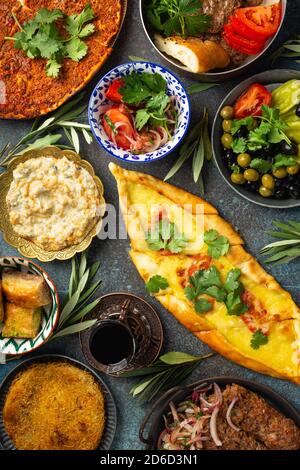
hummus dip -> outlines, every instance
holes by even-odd
[[[38,246],[47,251],[58,251],[72,245],[80,243],[95,224],[100,215],[100,195],[94,179],[84,168],[65,157],[60,158],[48,157],[41,157],[31,159],[19,164],[13,172],[13,180],[10,186],[6,199],[9,212],[9,218],[15,232],[22,237],[30,240]]]

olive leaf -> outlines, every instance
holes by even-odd
[[[196,360],[200,358],[198,356],[194,356],[183,352],[178,352],[172,351],[161,356],[160,359],[163,363],[172,365],[177,364],[181,364],[187,362],[195,361]]]
[[[98,261],[89,266],[87,260],[87,251],[80,254],[80,258],[77,254],[71,259],[71,272],[68,292],[62,303],[63,307],[59,319],[58,324],[49,340],[53,340],[55,338],[79,332],[91,327],[95,324],[97,320],[90,320],[82,322],[81,321],[84,316],[96,307],[100,300],[100,298],[98,298],[89,303],[88,302],[100,285],[102,280],[97,281],[91,285],[91,282],[99,270],[100,264]]]

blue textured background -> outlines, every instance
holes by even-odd
[[[197,354],[205,353],[210,349],[196,339],[153,299],[147,296],[144,285],[128,257],[129,244],[126,240],[104,241],[94,240],[90,250],[90,258],[101,261],[100,275],[102,279],[101,294],[117,291],[127,291],[146,297],[159,312],[165,331],[164,350],[179,350]],[[214,204],[225,218],[232,223],[246,241],[246,247],[263,264],[263,259],[259,254],[259,249],[271,240],[264,231],[271,228],[273,219],[284,221],[300,218],[300,209],[288,210],[270,210],[252,204],[237,196],[222,179],[214,165],[210,164],[204,175],[207,200]],[[113,449],[139,449],[143,448],[138,439],[138,427],[147,407],[139,405],[138,401],[129,395],[129,391],[135,380],[105,378],[116,399],[118,410],[118,427]],[[144,34],[139,16],[138,0],[131,0],[124,27],[114,52],[99,75],[120,63],[128,61],[128,55],[137,55],[159,63],[163,61],[151,47]],[[233,364],[220,356],[216,355],[201,365],[191,379],[227,374],[243,377],[268,385],[285,397],[300,410],[300,396],[298,387],[290,383],[264,376]],[[82,142],[81,155],[92,163],[97,173],[104,183],[106,201],[118,205],[116,186],[114,180],[108,171],[107,166],[111,158],[95,144],[88,146]],[[208,107],[211,122],[221,100],[241,79],[223,84],[218,87],[192,97],[193,121],[199,119],[204,105]],[[290,293],[300,305],[300,260],[286,266],[267,268]],[[66,354],[84,362],[77,336],[63,338],[41,348],[36,354],[51,352]],[[295,32],[300,33],[300,0],[289,0],[287,19],[277,45]],[[0,148],[9,140],[13,143],[29,130],[30,122],[0,122]],[[55,281],[61,294],[66,290],[70,272],[70,262],[56,262],[43,265]],[[131,169],[143,171],[162,177],[166,174],[176,155],[157,162],[144,165],[126,165]],[[199,188],[192,181],[189,162],[171,182],[199,195]],[[16,255],[17,252],[0,239],[0,255]],[[0,367],[0,381],[19,362],[13,361]],[[271,68],[267,58],[256,67],[253,73]],[[296,62],[281,62],[275,64],[280,67],[293,68],[300,67]],[[192,82],[181,77],[185,84]],[[175,74],[180,75],[176,69]]]

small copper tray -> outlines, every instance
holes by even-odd
[[[163,344],[163,329],[160,319],[158,315],[151,305],[141,298],[135,295],[127,293],[114,293],[103,296],[98,304],[90,313],[85,316],[84,320],[97,319],[97,320],[118,319],[120,313],[125,302],[129,302],[128,311],[126,317],[127,322],[131,330],[136,342],[136,352],[133,359],[126,368],[120,372],[116,372],[109,366],[103,365],[96,360],[91,353],[90,348],[90,339],[93,329],[85,330],[80,333],[80,340],[82,349],[85,357],[89,364],[95,369],[113,377],[118,377],[123,373],[143,367],[146,367],[155,361],[159,355]]]

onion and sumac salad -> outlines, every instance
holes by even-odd
[[[158,450],[291,450],[300,449],[300,430],[294,422],[283,415],[257,394],[239,385],[233,383],[221,389],[217,383],[209,384],[204,384],[196,390],[182,402],[175,406],[173,402],[169,403],[170,411],[164,418],[165,426],[158,439],[157,446]]]
[[[152,152],[163,146],[170,140],[174,134],[177,122],[177,114],[172,99],[167,93],[167,82],[159,73],[141,73],[133,72],[131,74],[115,80],[110,86],[106,93],[106,98],[112,102],[108,105],[101,118],[103,127],[109,139],[119,148],[138,154]]]
[[[221,111],[223,133],[221,137],[221,143],[224,150],[224,159],[230,174],[230,178],[232,183],[243,187],[251,192],[258,193],[264,198],[286,199],[291,198],[300,200],[300,114],[299,110],[300,98],[300,81],[292,80],[271,92],[263,86],[257,83],[252,85],[236,102],[233,106],[225,106]]]

